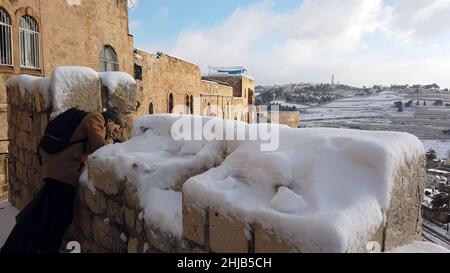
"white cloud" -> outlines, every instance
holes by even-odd
[[[400,38],[408,41],[415,40],[426,40],[430,38],[434,38],[446,33],[450,30],[450,0],[397,0],[394,6],[390,10],[390,17],[389,24],[387,27],[387,31],[392,33]]]
[[[296,9],[286,12],[275,12],[272,1],[262,1],[257,4],[237,9],[220,25],[207,28],[191,27],[181,31],[174,45],[153,45],[151,49],[162,50],[201,65],[202,69],[206,70],[208,65],[244,65],[261,84],[306,81],[328,81],[332,73],[337,74],[341,81],[358,85],[404,81],[422,80],[426,82],[439,80],[438,76],[445,80],[444,72],[437,72],[432,68],[446,69],[450,68],[450,59],[416,59],[412,55],[410,60],[398,60],[390,45],[400,39],[404,40],[419,39],[424,40],[443,36],[450,28],[450,0],[398,0],[393,7],[384,6],[382,0],[304,0]],[[364,38],[373,33],[388,39],[383,49],[371,54],[371,48],[379,46],[372,41],[366,42]]]

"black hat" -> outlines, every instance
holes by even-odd
[[[121,126],[122,128],[124,125],[123,118],[119,108],[115,107],[109,109],[103,113],[103,115],[106,121],[108,120],[108,119]]]

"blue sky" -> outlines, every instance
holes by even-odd
[[[339,82],[358,86],[375,84],[410,83],[437,83],[445,87],[450,87],[450,0],[219,0],[138,0],[135,6],[130,9],[130,31],[135,37],[135,46],[151,52],[162,51],[198,64],[205,73],[208,66],[231,65],[244,65],[259,84],[279,84],[293,82],[329,82],[333,73]]]
[[[240,7],[244,7],[261,2],[258,0],[224,0],[220,1],[214,0],[194,0],[190,1],[184,0],[139,0],[136,8],[131,8],[129,14],[131,22],[139,22],[141,26],[132,30],[137,45],[144,45],[149,44],[157,40],[175,40],[178,34],[187,27],[204,26],[213,26],[223,23],[230,14],[236,9]],[[295,8],[299,5],[299,0],[283,0],[277,2],[276,10],[281,11]]]

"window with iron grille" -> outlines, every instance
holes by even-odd
[[[19,30],[20,44],[20,60],[22,68],[36,69],[40,69],[40,37],[39,28],[37,23],[35,19],[29,16],[22,16],[20,20]]]
[[[103,47],[100,53],[100,67],[101,71],[105,72],[110,71],[119,71],[119,64],[118,57],[113,47],[107,45]]]
[[[4,9],[3,10],[0,6],[0,65],[7,66],[13,66],[12,47],[12,32],[11,19]]]

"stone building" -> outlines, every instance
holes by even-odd
[[[198,66],[165,54],[151,54],[134,48],[133,36],[129,34],[128,8],[127,0],[88,0],[76,1],[60,0],[44,1],[22,0],[0,0],[0,123],[0,139],[6,139],[6,80],[13,75],[26,74],[47,77],[56,66],[82,66],[91,68],[97,71],[123,71],[135,76],[138,81],[138,88],[142,97],[139,113],[143,114],[156,113],[168,113],[177,105],[186,105],[190,112],[196,114],[203,112],[212,116],[224,117],[248,121],[253,121],[249,114],[242,117],[225,110],[227,104],[243,108],[254,102],[249,97],[253,98],[254,81],[245,76],[241,77],[246,92],[238,90],[236,85],[230,84],[225,80],[219,85],[215,79],[203,80]],[[6,150],[6,144],[0,147],[0,152]],[[219,104],[221,110],[210,106]],[[195,102],[200,106],[194,111]]]
[[[128,9],[127,0],[86,0],[78,1],[60,0],[44,1],[22,0],[0,0],[0,154],[8,152],[7,121],[7,107],[6,80],[14,75],[25,74],[47,78],[57,66],[77,66],[88,67],[96,71],[122,71],[132,75],[136,78],[139,97],[137,109],[133,109],[129,122],[137,116],[158,113],[181,112],[189,114],[206,115],[251,122],[255,119],[247,110],[248,106],[253,104],[254,81],[246,76],[242,76],[242,92],[230,81],[224,80],[202,79],[200,68],[196,65],[162,53],[152,54],[134,48],[134,38],[129,33]],[[0,195],[4,190],[4,171],[0,170]],[[245,113],[235,113],[236,109]],[[175,106],[187,106],[182,109]]]
[[[72,1],[61,0],[45,1],[21,0],[17,1],[7,0],[0,0],[0,31],[1,35],[0,54],[0,125],[5,126],[6,120],[6,90],[5,83],[8,78],[16,74],[27,74],[37,76],[49,76],[53,69],[58,66],[83,66],[90,67],[98,71],[107,70],[120,70],[133,74],[133,38],[128,33],[128,8],[126,0],[105,0],[101,1],[89,0],[82,0],[79,5]],[[0,139],[6,139],[6,127],[1,127]],[[3,152],[6,147],[2,146]]]

